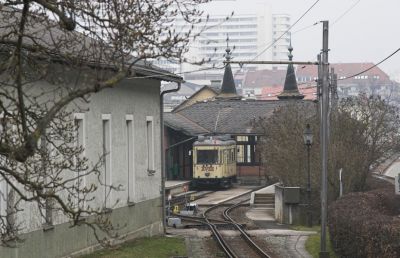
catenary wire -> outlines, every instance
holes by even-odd
[[[340,20],[348,13],[357,5],[362,1],[360,0],[359,0],[352,5],[341,15],[335,20],[333,22],[331,25],[332,26],[338,22]]]
[[[293,23],[289,28],[276,39],[271,43],[264,49],[252,59],[252,61],[254,60],[261,55],[270,48],[278,41],[287,33],[305,16],[320,0],[317,0]]]
[[[349,79],[356,76],[360,75],[374,68],[375,67],[376,67],[384,62],[390,58],[398,52],[400,51],[400,48],[399,48],[396,50],[388,56],[376,64],[362,71],[355,74],[348,76],[346,76],[343,78],[337,80],[344,80]]]

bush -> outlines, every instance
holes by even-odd
[[[329,209],[329,230],[333,246],[337,254],[341,257],[350,257],[355,258],[360,257],[383,257],[387,258],[392,257],[400,257],[400,218],[398,217],[400,206],[400,197],[394,194],[394,185],[390,187],[383,188],[361,193],[352,193],[344,196],[332,204]]]

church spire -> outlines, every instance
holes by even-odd
[[[305,95],[303,95],[299,92],[294,69],[293,64],[289,64],[287,68],[286,79],[285,78],[284,88],[282,92],[277,96],[279,100],[294,99],[303,99]],[[292,61],[293,57],[292,53],[293,49],[291,42],[291,36],[290,39],[290,44],[288,48],[289,52],[288,57],[289,57],[289,61]]]
[[[226,63],[225,68],[221,90],[220,92],[216,98],[231,99],[241,99],[241,98],[237,93],[235,84],[232,71],[231,68],[230,63]],[[229,37],[227,37],[227,45],[225,57],[226,61],[228,62],[232,59],[231,54],[231,50],[229,46]]]

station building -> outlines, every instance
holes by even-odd
[[[100,168],[99,175],[87,175],[81,181],[89,187],[94,185],[97,189],[88,201],[91,208],[105,211],[110,221],[118,228],[118,235],[125,240],[132,238],[163,234],[161,181],[162,175],[161,158],[160,95],[161,81],[181,82],[183,78],[138,61],[132,68],[132,73],[138,76],[124,79],[114,87],[103,90],[90,96],[89,102],[77,100],[71,103],[67,108],[76,127],[77,142],[82,146],[89,165],[98,163],[100,157],[104,156],[104,161]],[[14,215],[13,220],[21,229],[17,235],[24,241],[20,243],[10,242],[11,247],[0,245],[0,257],[15,258],[31,257],[36,258],[68,257],[99,248],[99,243],[92,228],[84,224],[71,227],[70,219],[57,209],[49,208],[44,210],[35,203],[20,201],[18,205],[20,211]],[[49,74],[55,74],[71,89],[77,87],[84,88],[86,83],[91,83],[90,79],[109,75],[109,71],[102,68],[98,69],[91,63],[82,62],[78,68],[66,67],[63,62],[49,58]],[[4,218],[16,195],[2,174],[0,178],[0,215]],[[30,97],[47,92],[52,92],[60,88],[60,84],[53,84],[47,77],[30,83]],[[104,184],[116,186],[118,190],[108,191]],[[55,99],[48,98],[39,99],[46,105]],[[1,59],[7,46],[0,45]],[[60,35],[65,32],[53,30]],[[41,29],[40,24],[36,29]],[[7,226],[13,226],[8,222]],[[100,234],[101,239],[105,235]]]
[[[165,152],[166,162],[165,166],[168,180],[191,180],[193,175],[193,166],[191,153],[193,143],[199,135],[213,135],[230,134],[237,144],[237,177],[239,182],[252,184],[265,182],[268,178],[268,173],[264,168],[257,145],[258,140],[263,134],[255,128],[254,124],[258,119],[270,117],[275,110],[293,101],[309,102],[309,100],[303,100],[304,95],[299,92],[293,65],[288,65],[283,89],[275,100],[262,100],[244,99],[237,93],[235,83],[230,65],[228,63],[225,67],[221,89],[205,99],[202,94],[195,94],[182,106],[177,106],[172,112],[164,113],[165,131]],[[292,47],[289,47],[289,59],[291,60]],[[226,52],[229,59],[230,53],[229,47]]]

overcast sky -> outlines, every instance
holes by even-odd
[[[331,50],[329,56],[329,62],[370,62],[377,63],[400,47],[400,0],[320,0],[315,6],[298,24],[293,27],[292,32],[294,32],[311,25],[318,21],[325,20],[329,20],[330,24],[329,47]],[[294,49],[294,60],[304,61],[315,60],[318,53],[322,46],[322,23],[307,29],[299,32],[292,35],[292,42]],[[243,8],[257,2],[264,2],[269,3],[272,9],[272,13],[286,13],[291,15],[291,22],[293,23],[317,0],[237,0],[243,3]],[[390,75],[400,75],[400,50],[396,55],[381,65],[379,67]],[[225,0],[219,4],[223,4],[223,10],[219,10],[229,15],[230,9],[230,1]],[[355,5],[348,13],[338,20],[336,20],[353,6]],[[269,42],[265,42],[267,47]]]

